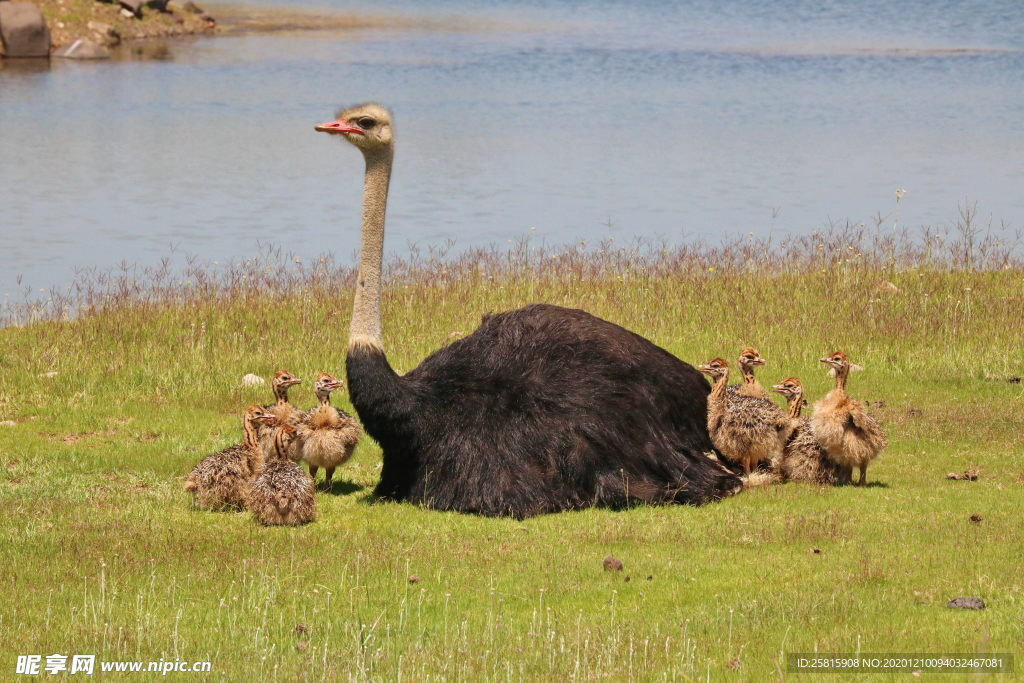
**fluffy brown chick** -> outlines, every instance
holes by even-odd
[[[242,420],[244,438],[241,443],[209,456],[196,465],[186,477],[185,489],[193,494],[193,504],[198,508],[217,510],[236,508],[242,509],[252,481],[262,470],[264,459],[258,443],[256,434],[258,425],[271,423],[275,418],[258,405],[252,405],[246,411]]]
[[[299,446],[298,451],[300,460],[308,464],[311,477],[315,478],[319,467],[325,467],[325,486],[329,488],[333,487],[333,476],[335,469],[349,460],[362,435],[362,429],[356,420],[346,412],[332,406],[330,402],[330,394],[344,385],[330,373],[322,373],[317,376],[314,387],[314,391],[319,400],[319,405],[303,414],[296,420]]]
[[[766,365],[766,359],[762,358],[758,350],[751,347],[746,347],[741,352],[738,358],[738,363],[742,377],[742,384],[727,386],[729,394],[756,398],[770,399],[769,395],[762,387],[754,374],[754,367]]]
[[[713,381],[713,387],[708,399],[708,428],[713,444],[726,459],[740,464],[748,476],[761,460],[769,460],[774,470],[781,463],[784,445],[792,428],[789,420],[775,404],[766,399],[728,394],[727,389],[729,370],[727,362],[720,357],[698,367],[701,372],[709,375]]]
[[[835,372],[836,387],[815,404],[811,424],[818,441],[830,459],[841,468],[840,483],[847,483],[852,477],[852,468],[860,468],[859,486],[866,486],[866,471],[868,463],[877,457],[887,445],[887,439],[881,427],[865,410],[862,404],[848,395],[845,388],[851,365],[845,353],[836,351],[820,361],[831,365]]]
[[[284,369],[280,369],[275,374],[271,384],[276,401],[275,403],[262,406],[265,410],[274,416],[274,421],[266,425],[259,430],[258,435],[260,446],[266,460],[272,459],[275,452],[275,436],[276,428],[283,424],[290,424],[294,425],[301,412],[288,401],[288,392],[289,388],[303,381]]]
[[[786,481],[807,482],[821,484],[832,484],[837,481],[839,474],[839,467],[829,459],[814,434],[809,418],[800,416],[804,403],[804,390],[798,378],[792,377],[773,387],[773,391],[785,397],[787,402],[787,413],[793,427],[791,434],[784,448],[784,453],[781,465],[781,473]]]
[[[275,431],[275,456],[266,462],[262,472],[252,485],[246,500],[246,506],[257,520],[265,525],[296,526],[316,521],[316,507],[313,481],[302,469],[288,457],[289,447],[296,437],[296,429],[288,424],[282,424]]]

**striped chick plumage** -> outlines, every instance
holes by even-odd
[[[252,485],[246,500],[246,506],[257,521],[268,526],[296,526],[316,521],[316,506],[313,480],[301,467],[287,457],[289,447],[295,436],[295,428],[285,423],[275,431],[275,457],[266,463],[261,474]]]
[[[257,424],[270,422],[273,418],[257,405],[253,405],[247,410],[243,419],[243,442],[209,456],[196,465],[186,477],[185,489],[193,495],[193,503],[197,508],[215,510],[242,509],[253,480],[262,471],[264,459],[256,440],[256,430]]]

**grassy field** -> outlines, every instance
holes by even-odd
[[[200,458],[239,439],[239,415],[251,402],[269,402],[269,388],[242,389],[241,376],[286,367],[308,381],[291,394],[296,404],[312,405],[311,378],[319,371],[343,372],[353,273],[330,261],[304,265],[273,251],[241,264],[190,263],[182,269],[87,273],[41,302],[10,308],[0,336],[0,422],[0,478],[0,680],[13,679],[18,654],[96,654],[98,660],[209,660],[212,674],[169,673],[168,680],[288,681],[339,680],[466,681],[501,680],[742,681],[814,678],[786,672],[785,655],[792,652],[1019,653],[1024,649],[1024,542],[1020,527],[1024,490],[1024,388],[1017,378],[1024,375],[1024,269],[1011,244],[962,228],[943,240],[869,237],[849,228],[781,244],[743,239],[718,247],[605,243],[541,249],[524,240],[503,251],[414,255],[391,261],[384,303],[385,344],[394,367],[404,372],[455,335],[472,332],[481,314],[539,301],[579,307],[638,332],[692,364],[754,344],[769,361],[761,382],[800,376],[813,402],[832,386],[817,358],[840,348],[865,369],[850,378],[851,394],[872,402],[891,446],[868,470],[868,489],[783,485],[754,489],[704,508],[669,507],[579,511],[518,521],[467,516],[372,501],[381,451],[366,438],[331,493],[318,492],[319,521],[301,529],[261,528],[246,514],[195,512],[182,488],[182,477]],[[948,610],[945,602],[959,596],[982,596],[984,611]],[[975,482],[947,480],[945,474],[980,469]],[[623,572],[603,571],[607,554],[623,560]],[[906,673],[871,676],[871,680],[908,680]],[[341,391],[334,402],[352,410]]]

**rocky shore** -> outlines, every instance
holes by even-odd
[[[15,45],[45,44],[48,32],[50,56],[85,59],[109,57],[109,48],[122,42],[158,38],[174,37],[216,32],[216,20],[191,0],[181,3],[170,0],[113,0],[109,2],[98,0],[29,0],[39,10],[35,13],[26,0],[0,0],[0,32],[4,36],[0,54],[12,57],[7,51],[15,52],[16,56],[42,56],[38,54],[17,54]],[[30,25],[33,20],[38,24],[40,19],[46,24],[42,27]]]

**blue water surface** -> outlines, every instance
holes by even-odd
[[[306,259],[329,250],[348,263],[357,245],[363,164],[356,149],[312,130],[342,105],[373,99],[394,110],[397,148],[388,219],[387,251],[405,253],[409,244],[502,245],[536,227],[535,237],[550,242],[606,238],[718,239],[727,234],[808,233],[836,220],[865,221],[881,214],[891,230],[896,188],[907,189],[898,209],[901,226],[943,225],[956,218],[958,203],[977,201],[983,219],[1024,228],[1024,2],[743,1],[637,2],[418,0],[257,0],[260,5],[356,13],[382,20],[383,28],[212,37],[171,43],[169,60],[54,63],[45,71],[3,65],[0,84],[0,296],[70,283],[75,266],[110,266],[122,261],[151,264],[172,253],[226,261],[253,255],[259,243],[278,243]]]

